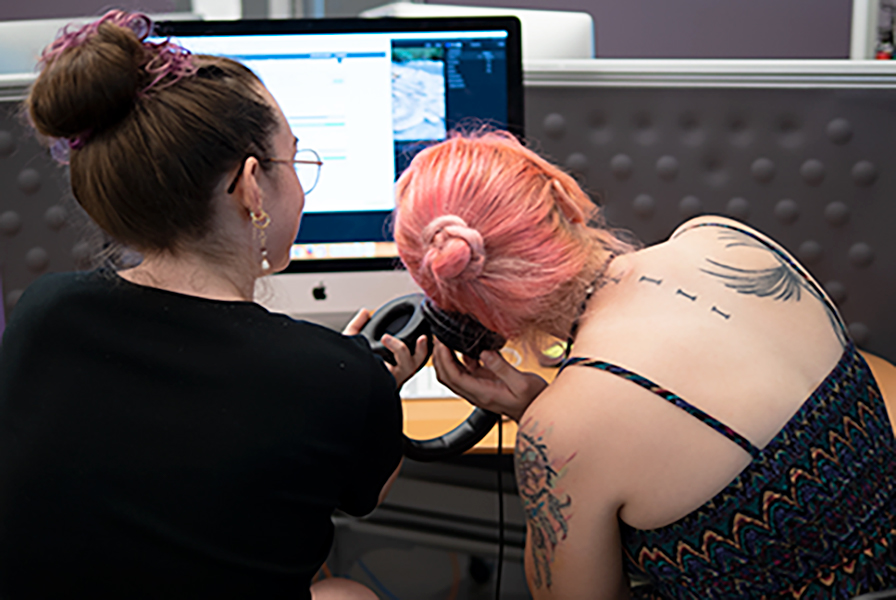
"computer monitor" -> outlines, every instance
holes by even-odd
[[[323,162],[317,187],[307,197],[302,223],[287,272],[263,279],[257,300],[272,309],[338,327],[361,305],[373,309],[394,297],[417,289],[401,269],[389,224],[394,204],[394,183],[416,153],[428,145],[445,139],[452,130],[485,125],[509,130],[522,136],[523,116],[520,22],[512,17],[479,17],[475,18],[331,19],[242,21],[170,21],[157,24],[157,35],[172,37],[194,53],[221,55],[237,59],[255,72],[279,102],[301,146],[317,150]]]

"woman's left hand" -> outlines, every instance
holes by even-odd
[[[351,320],[345,327],[342,333],[347,336],[359,335],[364,326],[371,318],[371,312],[365,308],[361,308],[354,316]]]
[[[426,336],[420,336],[416,341],[415,350],[413,354],[405,343],[391,335],[385,334],[380,340],[387,349],[391,351],[397,364],[392,365],[387,362],[385,364],[387,368],[392,374],[396,382],[399,391],[404,383],[420,369],[428,358],[428,342]],[[342,334],[350,336],[358,335],[372,315],[368,309],[361,309],[352,319],[344,329]]]

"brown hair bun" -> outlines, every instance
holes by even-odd
[[[79,45],[68,49],[48,62],[32,88],[26,105],[32,121],[39,133],[56,138],[71,138],[111,127],[125,117],[133,107],[139,90],[145,85],[147,75],[143,68],[147,61],[147,50],[132,30],[109,23],[100,23],[95,34]]]

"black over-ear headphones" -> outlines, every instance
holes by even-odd
[[[500,350],[507,342],[502,336],[488,329],[469,315],[442,310],[422,294],[411,294],[394,299],[378,309],[360,332],[369,342],[373,351],[381,356],[388,362],[395,364],[394,356],[381,342],[382,335],[388,334],[400,339],[414,352],[416,341],[421,334],[429,337],[428,354],[432,351],[432,334],[451,349],[475,358],[484,350]],[[470,449],[488,433],[498,420],[498,415],[476,407],[466,420],[451,431],[439,437],[427,440],[415,440],[405,436],[404,452],[407,457],[415,461],[429,462],[458,455]]]

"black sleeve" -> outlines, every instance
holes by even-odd
[[[378,358],[372,358],[370,394],[368,400],[367,411],[352,459],[347,470],[347,483],[338,508],[352,516],[363,516],[373,511],[376,507],[381,490],[398,465],[403,453],[403,419],[401,402],[392,376]]]

